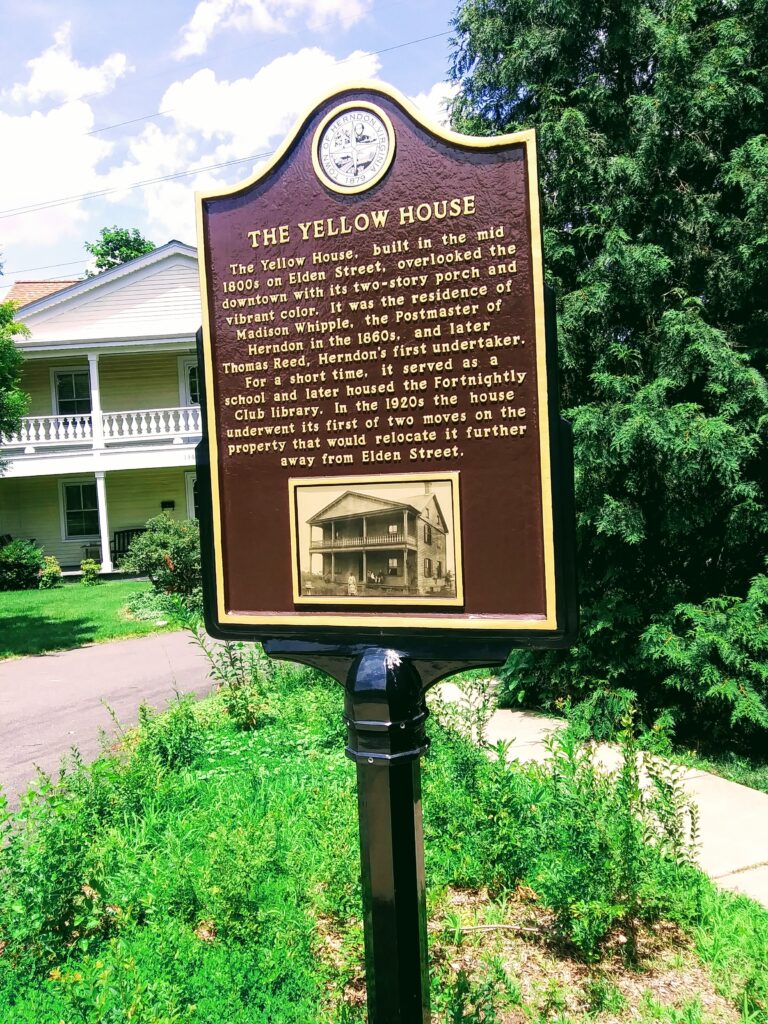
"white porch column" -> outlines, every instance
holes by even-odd
[[[99,358],[98,353],[88,353],[91,400],[91,413],[93,444],[94,448],[104,448],[104,443],[102,409],[101,404],[99,370],[98,366]]]
[[[102,469],[95,472],[97,491],[100,542],[101,550],[101,573],[110,573],[113,569],[111,558],[109,525],[108,518],[105,473]]]

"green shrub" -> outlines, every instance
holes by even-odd
[[[100,577],[101,565],[93,559],[88,558],[81,561],[80,565],[81,573],[81,583],[86,586],[93,586],[100,583]]]
[[[637,925],[671,913],[684,920],[695,919],[700,890],[690,865],[697,834],[695,809],[681,788],[682,769],[666,768],[641,755],[632,728],[632,709],[626,699],[619,737],[621,760],[618,770],[610,774],[596,765],[584,732],[573,726],[556,734],[550,742],[550,756],[545,766],[510,763],[504,743],[499,745],[496,759],[490,762],[483,751],[455,733],[435,733],[434,757],[425,761],[425,825],[428,872],[435,879],[447,874],[452,884],[470,888],[490,887],[492,891],[509,890],[524,882],[554,914],[555,934],[587,960],[597,959],[608,937],[618,929],[624,932],[626,953],[632,954]],[[646,787],[640,784],[640,768],[644,765],[650,781]]]
[[[121,568],[146,575],[156,590],[191,597],[200,593],[202,579],[201,570],[199,528],[196,520],[175,520],[165,512],[147,522],[145,532],[134,538],[121,564]]]
[[[164,769],[176,770],[192,765],[201,753],[203,744],[203,729],[195,717],[193,697],[185,696],[174,701],[165,714],[158,715],[145,705],[140,706],[139,715],[141,737],[137,749],[137,757],[153,760]]]
[[[768,574],[754,577],[745,599],[726,597],[708,599],[702,605],[682,604],[645,632],[642,639],[643,649],[665,672],[664,685],[671,691],[670,702],[677,705],[679,717],[688,721],[695,716],[704,729],[691,732],[703,732],[710,746],[726,745],[733,735],[764,750],[768,728]]]
[[[43,553],[42,548],[30,541],[18,539],[11,541],[0,549],[0,590],[18,590],[37,588],[39,575],[43,565]]]
[[[42,567],[40,571],[38,585],[40,589],[51,589],[58,586],[61,582],[62,576],[61,566],[55,556],[48,555],[44,557]]]
[[[252,684],[239,686],[226,685],[222,691],[222,697],[226,710],[238,730],[248,730],[256,728],[259,724],[264,712],[264,701],[258,687]]]

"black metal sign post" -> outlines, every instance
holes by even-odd
[[[425,692],[440,679],[468,668],[499,666],[515,647],[562,648],[572,644],[577,628],[571,427],[559,417],[554,299],[544,285],[534,133],[471,140],[426,123],[404,97],[380,84],[351,86],[318,102],[266,166],[241,185],[197,197],[204,324],[198,336],[203,436],[196,453],[206,629],[216,639],[262,641],[267,654],[320,668],[343,685],[348,757],[356,763],[369,1024],[430,1024],[420,759],[427,749]]]
[[[345,752],[357,765],[358,802],[368,1015],[369,1024],[430,1024],[429,983],[420,758],[430,745],[424,729],[427,713],[425,690],[440,678],[476,664],[467,660],[467,650],[443,651],[448,660],[418,660],[419,650],[410,645],[412,655],[391,648],[373,647],[328,649],[321,645],[267,641],[264,646],[268,654],[330,670],[345,686],[345,720],[349,734]],[[503,663],[506,652],[478,651],[479,665]],[[343,664],[349,666],[344,680]]]
[[[396,651],[370,647],[352,664],[345,690],[345,718],[348,729],[347,755],[357,764],[358,799],[369,1015],[370,1024],[429,1022],[429,1011],[425,880],[422,829],[420,757],[429,745],[423,728],[427,713],[420,679],[411,662]]]

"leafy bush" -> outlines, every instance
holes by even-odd
[[[139,715],[141,737],[137,749],[138,756],[151,759],[164,768],[174,770],[189,766],[194,763],[202,751],[203,741],[203,730],[194,713],[194,697],[177,698],[164,715],[158,715],[145,705],[140,706]]]
[[[522,882],[531,887],[543,905],[553,911],[556,934],[587,960],[597,959],[608,936],[621,928],[631,955],[637,926],[673,912],[685,921],[695,918],[700,894],[691,864],[697,833],[695,808],[683,793],[680,770],[640,756],[627,708],[620,740],[621,761],[618,770],[611,774],[596,764],[584,733],[574,728],[557,733],[551,741],[549,761],[543,766],[510,763],[504,743],[499,745],[495,761],[453,733],[446,743],[436,744],[439,763],[425,762],[425,797],[426,854],[433,876],[450,871],[453,883],[464,887],[509,890]],[[641,786],[639,772],[644,763],[650,784]]]
[[[199,530],[197,520],[175,520],[166,512],[147,521],[145,532],[135,537],[131,543],[127,554],[122,561],[121,568],[148,576],[154,588],[159,591],[178,594],[197,599],[202,583]]]
[[[745,599],[726,597],[708,599],[702,605],[680,604],[660,621],[647,629],[642,638],[644,652],[664,670],[663,685],[673,691],[670,699],[679,706],[680,718],[695,718],[707,727],[702,731],[711,745],[726,744],[731,731],[739,730],[744,738],[764,747],[768,720],[768,575],[754,577]]]
[[[42,567],[40,572],[38,585],[40,589],[51,589],[56,587],[61,583],[62,575],[61,567],[57,559],[53,556],[48,555],[44,557]]]
[[[85,586],[95,586],[101,582],[100,577],[101,565],[93,559],[88,558],[81,561],[80,565],[81,573],[81,583]]]
[[[43,565],[43,549],[31,541],[18,539],[11,541],[0,549],[0,590],[18,590],[37,588],[39,575]]]

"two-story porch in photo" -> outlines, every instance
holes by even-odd
[[[200,399],[195,339],[201,318],[196,250],[175,240],[146,255],[91,278],[75,282],[16,283],[8,296],[24,303],[15,315],[32,333],[16,342],[24,357],[21,387],[30,395],[29,411],[16,435],[2,438],[2,458],[8,462],[0,481],[0,535],[33,539],[66,567],[77,567],[85,556],[97,557],[104,573],[111,571],[131,534],[164,509],[178,519],[195,515],[194,446],[200,438]]]
[[[315,592],[342,594],[348,596],[425,596],[437,593],[444,597],[455,596],[455,579],[447,564],[447,524],[436,495],[428,491],[396,501],[348,490],[308,520],[310,528],[310,577],[303,581],[303,595],[311,595],[313,589],[312,576],[316,579]]]

